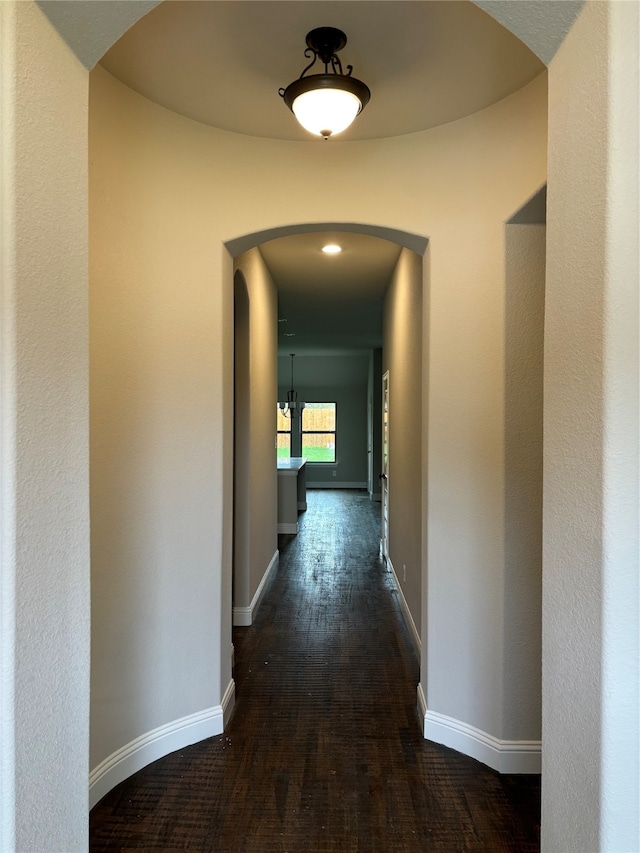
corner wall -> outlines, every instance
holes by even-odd
[[[81,852],[86,846],[89,686],[89,545],[87,297],[87,160],[86,143],[87,73],[34,3],[0,3],[0,259],[2,371],[0,546],[2,551],[0,674],[0,850]]]
[[[248,355],[244,388],[235,387],[246,395],[246,405],[241,409],[248,422],[242,424],[236,423],[236,456],[242,455],[247,474],[246,486],[236,481],[236,507],[239,499],[245,506],[249,517],[241,521],[236,511],[235,525],[239,523],[246,537],[247,559],[246,571],[234,562],[234,625],[251,625],[266,576],[267,570],[271,571],[277,563],[277,485],[275,441],[276,433],[277,345],[277,293],[274,283],[258,249],[254,248],[242,254],[235,261],[236,274],[240,273],[245,279],[248,302],[247,331],[249,340],[244,341]],[[243,495],[238,490],[244,491],[248,486],[248,493]]]
[[[505,526],[503,740],[528,741],[531,751],[538,753],[530,770],[540,772],[541,710],[542,559],[543,422],[543,360],[546,227],[542,224],[507,224],[505,251],[506,288],[505,315]]]
[[[422,291],[422,259],[404,247],[401,252],[384,300],[383,323],[382,373],[389,372],[389,468],[388,476],[389,524],[389,557],[408,610],[409,622],[414,639],[419,647],[421,626],[422,547],[422,503],[423,479],[421,438],[422,434],[422,366],[423,362],[422,333],[423,296]]]
[[[134,121],[131,113],[106,99],[97,109],[95,87],[90,100],[90,142],[92,165],[89,189],[90,267],[90,347],[92,623],[91,693],[91,797],[93,803],[118,781],[168,751],[222,731],[224,715],[232,701],[231,636],[222,627],[232,607],[223,578],[231,567],[225,561],[224,503],[229,503],[225,454],[228,442],[225,359],[233,328],[231,271],[226,295],[218,285],[229,261],[220,241],[213,248],[208,220],[209,192],[202,184],[201,163],[190,157],[175,157],[181,134]]]
[[[639,426],[638,204],[639,124],[639,5],[627,2],[588,3],[550,66],[549,170],[544,422],[545,448],[543,583],[543,766],[542,849],[549,851],[636,851],[640,849],[640,717],[638,488]]]

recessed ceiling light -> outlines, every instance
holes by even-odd
[[[326,254],[339,254],[342,250],[341,246],[334,244],[328,244],[322,247],[322,252]]]

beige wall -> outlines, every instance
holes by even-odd
[[[2,555],[0,673],[0,849],[25,851],[82,850],[86,844],[88,733],[89,598],[87,341],[86,150],[87,79],[83,67],[37,8],[29,3],[0,3],[0,278],[2,402],[0,477],[2,491],[0,545]]]
[[[544,223],[534,224],[508,224],[506,228],[505,370],[505,535],[503,733],[505,739],[541,740],[541,693],[542,555],[543,405],[543,352],[546,231]]]
[[[389,557],[409,609],[417,635],[421,630],[422,539],[422,503],[423,481],[421,437],[422,427],[422,259],[411,251],[403,248],[386,293],[383,310],[383,349],[382,372],[389,371],[389,466],[388,483],[389,505]]]
[[[588,3],[589,16],[551,70],[550,195],[546,373],[545,471],[555,471],[544,488],[552,529],[545,541],[544,645],[544,736],[549,745],[544,770],[543,850],[570,849],[578,825],[595,830],[595,850],[638,848],[637,743],[638,722],[637,469],[637,188],[638,54],[637,3]],[[61,348],[75,347],[84,337],[82,275],[75,272],[86,256],[86,223],[81,220],[86,137],[79,89],[87,80],[47,28],[36,22],[30,3],[1,3],[2,211],[3,332],[2,389],[2,617],[2,844],[25,848],[86,850],[86,805],[80,786],[87,755],[82,719],[86,709],[86,571],[87,491],[80,467],[86,420],[80,413],[87,389],[82,348],[61,359]],[[210,521],[216,543],[210,563],[221,618],[203,638],[220,655],[218,693],[229,675],[230,570],[230,516],[231,500],[215,502]],[[132,19],[149,7],[144,4],[104,4],[89,16],[79,3],[63,10],[61,21],[70,40],[94,62]],[[542,22],[537,7],[514,1],[492,11],[544,57],[551,58],[569,2],[548,5]],[[211,422],[222,443],[222,489],[230,490],[232,340],[225,333],[220,342],[223,377],[213,373],[222,402]],[[573,388],[590,382],[601,378],[607,417],[606,442],[574,441],[582,412]],[[606,366],[603,373],[588,323],[584,332],[573,321],[589,302],[583,295],[606,281]],[[396,182],[397,219],[413,221],[417,197],[424,213],[424,182],[433,183],[426,149],[420,182]],[[29,391],[47,382],[54,365],[64,369],[44,421]],[[50,524],[41,499],[46,467],[68,512]],[[590,250],[606,237],[607,276],[593,282]],[[602,546],[585,555],[588,544],[572,534],[588,518],[589,531],[603,529]],[[598,164],[606,166],[609,182],[594,225],[590,206],[603,189],[595,177]],[[210,244],[214,269],[231,282],[231,261]],[[606,468],[606,509],[593,519],[591,500],[601,507],[598,474]],[[597,643],[590,628],[593,609],[601,609],[607,629]],[[231,289],[221,292],[221,328],[225,330],[232,315]],[[567,496],[564,484],[592,467],[594,472]],[[592,136],[611,141],[602,159],[590,146]],[[56,196],[51,217],[42,204],[44,185]],[[384,176],[391,152],[383,160],[367,156]],[[443,204],[441,213],[452,224],[456,206]],[[15,30],[16,9],[31,28]],[[21,598],[12,594],[19,562]],[[14,157],[14,131],[19,127],[20,157]],[[30,460],[47,459],[36,477]],[[539,151],[538,133],[523,145]],[[293,203],[289,222],[306,208]],[[15,358],[20,335],[24,341],[22,358]],[[585,429],[599,429],[587,412]],[[468,151],[475,151],[478,139],[470,135]],[[587,715],[595,714],[602,725],[591,726]],[[518,182],[511,195],[527,196]],[[47,676],[55,675],[55,688],[49,692]],[[593,572],[594,564],[604,567],[604,578]],[[59,632],[72,625],[66,643]],[[606,63],[598,46],[608,44]],[[522,198],[505,205],[512,212]],[[585,746],[588,760],[577,762]],[[51,13],[60,5],[44,3]]]
[[[252,139],[201,126],[149,103],[97,68],[91,78],[91,161],[92,355],[94,560],[96,575],[94,761],[164,722],[220,703],[230,665],[230,641],[220,637],[218,578],[230,570],[222,561],[226,533],[208,519],[221,519],[221,500],[231,504],[231,492],[219,489],[224,461],[218,437],[223,413],[222,383],[229,380],[223,362],[232,332],[224,304],[232,292],[232,276],[224,274],[225,242],[240,235],[293,223],[335,221],[335,180],[347,187],[339,212],[343,221],[399,228],[431,238],[430,466],[430,605],[429,707],[500,737],[502,713],[502,600],[504,564],[504,221],[545,181],[545,77],[484,112],[433,131],[387,140],[324,146]],[[142,682],[154,702],[132,687],[142,665]],[[210,652],[222,642],[222,661],[212,660]],[[446,613],[461,613],[459,624]],[[179,670],[175,690],[171,669]],[[122,659],[130,663],[117,675]]]
[[[247,499],[248,519],[249,571],[244,578],[234,571],[234,608],[246,608],[250,605],[267,569],[277,552],[277,492],[275,440],[276,432],[277,370],[277,293],[274,283],[258,249],[256,248],[244,253],[235,261],[235,269],[242,273],[247,286],[249,338],[248,387],[244,389],[247,395],[248,421],[243,447],[235,449],[248,457],[249,493]]]
[[[243,273],[235,269],[234,276],[234,436],[233,459],[234,469],[233,492],[233,541],[232,580],[234,612],[241,605],[244,611],[250,611],[251,541],[251,456],[250,451],[251,433],[250,428],[251,420],[250,397],[251,390],[250,375],[250,337],[251,331],[248,287]],[[234,623],[239,622],[240,614],[235,612]]]
[[[202,181],[201,162],[190,157],[173,157],[181,146],[179,128],[135,122],[125,105],[93,91],[90,112],[91,173],[90,178],[90,361],[92,597],[92,685],[91,768],[143,734],[198,712],[209,722],[212,735],[223,694],[230,682],[230,636],[222,659],[210,650],[220,646],[222,612],[230,612],[230,602],[221,607],[222,509],[225,486],[223,400],[225,347],[233,337],[232,301],[224,299],[219,283],[224,261],[222,246],[212,252],[209,217],[210,193]]]
[[[543,635],[543,851],[631,851],[640,849],[639,685],[638,496],[638,189],[639,51],[638,3],[588,3],[550,67],[550,99],[547,288],[545,331],[545,433]]]

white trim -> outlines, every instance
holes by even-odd
[[[370,500],[373,502],[381,502],[382,496],[381,497],[381,492],[371,492],[370,490],[369,494]]]
[[[423,720],[423,724],[427,711],[427,706],[426,699],[423,688],[421,682],[419,682],[417,688],[417,702],[418,712],[421,720]]]
[[[252,623],[265,591],[267,583],[271,575],[279,561],[279,552],[277,549],[272,557],[253,598],[249,606],[241,607],[233,607],[233,625],[237,627],[243,627],[250,626]],[[286,526],[278,524],[278,533],[287,531],[280,531],[280,527]],[[297,533],[297,524],[295,533]]]
[[[140,736],[111,754],[92,770],[89,776],[89,807],[91,808],[115,786],[154,761],[175,751],[223,732],[225,715],[235,694],[235,687],[232,679],[224,695],[223,701],[227,706],[218,705],[170,722]]]
[[[367,483],[365,482],[326,481],[316,482],[311,482],[307,481],[307,489],[367,489]]]
[[[229,683],[225,692],[222,698],[221,705],[223,716],[223,730],[226,729],[235,706],[235,680],[232,678]]]
[[[278,523],[277,528],[277,533],[280,534],[294,534],[294,535],[298,533],[298,523],[296,522],[294,523]]]
[[[397,575],[394,568],[390,557],[387,557],[386,562],[392,574],[399,594],[399,598],[401,607],[405,621],[410,631],[419,660],[421,656],[421,641],[420,636],[407,603],[406,599]]]
[[[454,749],[487,765],[500,773],[519,774],[541,774],[541,742],[532,740],[506,741],[496,738],[471,725],[439,713],[427,709],[424,702],[424,738]],[[419,705],[424,701],[424,693],[421,698],[419,691]]]

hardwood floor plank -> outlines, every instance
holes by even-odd
[[[539,851],[540,777],[502,776],[473,760],[423,739],[415,706],[419,667],[391,576],[379,559],[379,504],[372,504],[364,493],[322,490],[308,493],[308,511],[300,517],[299,536],[280,537],[281,561],[252,627],[234,630],[237,705],[226,733],[170,755],[143,769],[109,793],[90,813],[90,848],[93,853],[108,851],[198,851],[202,853],[406,853],[515,853]]]

